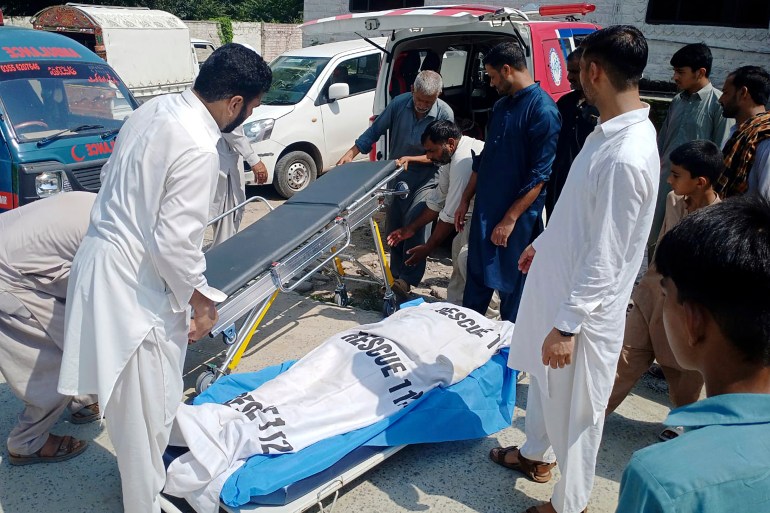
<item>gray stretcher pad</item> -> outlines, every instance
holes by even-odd
[[[210,285],[230,295],[244,286],[252,279],[268,271],[271,265],[286,256],[331,222],[357,200],[372,192],[376,186],[397,169],[394,161],[351,162],[331,170],[280,206],[224,242],[206,252],[207,269],[204,273]]]

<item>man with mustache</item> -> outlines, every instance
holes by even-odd
[[[756,66],[743,66],[728,75],[725,81],[723,94],[719,101],[725,117],[735,119],[736,124],[730,135],[730,139],[725,144],[723,151],[726,169],[715,183],[715,190],[723,198],[739,195],[747,192],[762,195],[770,199],[770,116],[765,107],[770,99],[770,74],[763,68]]]
[[[388,234],[388,242],[392,247],[409,238],[417,231],[435,221],[436,225],[425,244],[414,247],[407,251],[409,258],[405,261],[405,265],[415,265],[425,260],[435,248],[454,232],[454,214],[472,172],[472,162],[474,155],[480,154],[484,146],[484,142],[467,136],[463,136],[460,130],[452,121],[442,120],[430,123],[422,135],[423,144],[428,158],[437,165],[441,166],[439,170],[438,185],[427,199],[426,205],[417,218],[407,225]],[[447,290],[447,301],[461,305],[466,276],[465,259],[460,257],[460,252],[467,243],[468,230],[464,230],[455,237],[452,244],[452,256],[453,270]]]
[[[67,294],[63,356],[58,389],[63,395],[97,394],[106,414],[108,431],[116,453],[121,476],[124,510],[129,513],[160,513],[159,494],[166,480],[162,456],[182,393],[182,369],[188,339],[197,340],[207,334],[218,319],[215,303],[226,299],[225,294],[209,286],[203,273],[206,263],[201,249],[209,210],[219,170],[218,140],[241,124],[259,104],[273,77],[262,57],[240,45],[228,44],[215,51],[204,63],[192,89],[181,94],[160,96],[142,105],[123,126],[111,156],[101,172],[102,186],[95,202],[88,231],[74,259]]]
[[[436,185],[437,166],[426,156],[421,140],[421,135],[430,123],[437,120],[454,120],[453,110],[442,100],[437,99],[443,88],[442,77],[434,71],[426,70],[419,73],[410,92],[402,94],[392,99],[385,109],[336,164],[341,165],[351,161],[359,154],[369,152],[373,144],[389,130],[390,134],[388,158],[398,160],[399,165],[403,165],[406,171],[398,179],[406,182],[410,191],[407,198],[394,197],[387,212],[386,233],[402,228],[414,220],[423,209],[426,199]],[[419,284],[424,274],[426,265],[424,260],[416,265],[406,266],[405,262],[409,257],[408,251],[417,246],[425,244],[429,235],[429,226],[424,226],[411,237],[391,247],[391,270],[395,280],[392,286],[394,292],[402,299],[408,296],[411,287]]]

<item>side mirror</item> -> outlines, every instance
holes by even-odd
[[[345,83],[336,83],[329,86],[328,96],[330,103],[338,99],[344,98],[350,95],[350,91],[349,84]]]

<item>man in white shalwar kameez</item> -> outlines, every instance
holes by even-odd
[[[98,418],[98,408],[95,395],[73,397],[56,392],[62,357],[66,290],[72,261],[88,227],[89,213],[94,203],[95,194],[84,192],[69,192],[28,204],[0,216],[0,371],[13,392],[24,404],[24,409],[10,433],[7,442],[10,463],[16,465],[63,461],[79,454],[86,448],[86,442],[66,436],[49,433],[67,407],[73,412],[72,422],[79,423]]]
[[[271,71],[261,57],[239,45],[228,44],[215,51],[202,66],[192,91],[155,98],[136,110],[122,128],[112,154],[101,174],[102,186],[92,211],[90,227],[73,263],[66,311],[64,352],[58,390],[64,394],[97,393],[105,409],[108,431],[116,453],[122,482],[124,510],[130,513],[159,513],[159,495],[166,479],[162,458],[182,390],[182,368],[188,339],[196,340],[207,334],[217,319],[214,303],[225,299],[225,294],[208,286],[204,276],[205,262],[201,247],[219,168],[217,145],[222,133],[230,132],[248,117],[271,82]]]
[[[626,308],[643,253],[654,210],[659,170],[655,130],[648,118],[649,107],[639,100],[638,83],[647,60],[647,45],[643,35],[633,26],[613,26],[594,33],[584,39],[580,78],[587,98],[600,111],[600,122],[573,163],[565,185],[547,228],[522,255],[519,265],[523,272],[528,271],[508,366],[531,373],[525,422],[526,442],[520,447],[493,449],[489,456],[497,463],[521,471],[537,482],[547,482],[551,476],[551,468],[557,461],[562,474],[549,503],[528,509],[526,513],[578,513],[584,511],[589,501],[604,421],[604,411],[611,391],[622,342]]]

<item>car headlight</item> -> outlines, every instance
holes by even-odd
[[[275,120],[273,119],[263,119],[244,124],[244,132],[251,143],[256,143],[261,141],[268,140],[271,136]]]
[[[62,173],[58,171],[49,171],[38,174],[35,178],[35,189],[38,197],[43,198],[51,196],[62,192]]]

